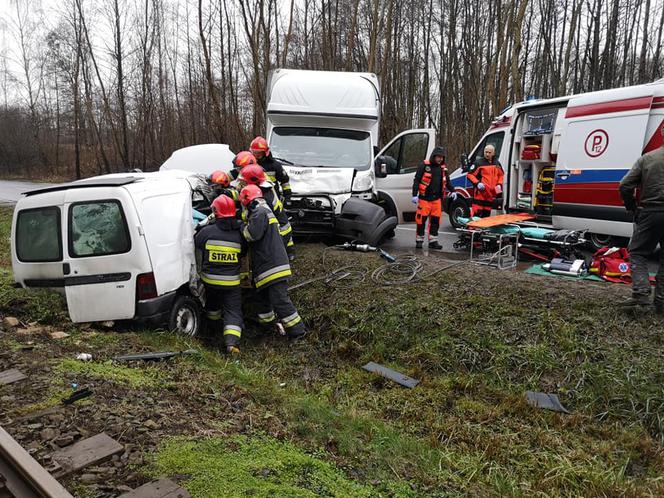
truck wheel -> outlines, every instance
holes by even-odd
[[[193,297],[186,295],[179,295],[176,299],[170,314],[169,321],[169,329],[174,332],[192,337],[200,335],[202,328],[202,315],[200,305]]]
[[[591,249],[597,250],[603,247],[611,247],[613,244],[613,237],[610,235],[591,233],[588,239]]]
[[[450,206],[449,213],[449,217],[450,223],[455,229],[463,226],[463,224],[458,221],[458,218],[470,218],[470,208],[466,199],[464,198],[458,197]]]

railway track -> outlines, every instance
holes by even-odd
[[[0,498],[74,498],[71,494],[49,473],[16,441],[0,426]]]

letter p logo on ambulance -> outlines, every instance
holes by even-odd
[[[601,129],[596,129],[588,135],[585,141],[585,151],[588,156],[592,158],[598,157],[603,154],[608,147],[609,141],[609,137],[606,131]]]

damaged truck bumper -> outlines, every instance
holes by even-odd
[[[292,199],[286,210],[289,216],[296,235],[312,235],[335,236],[363,242],[372,245],[376,245],[387,235],[396,228],[398,221],[395,216],[387,216],[383,208],[369,201],[349,196],[341,206],[341,210],[335,209],[337,205],[330,196],[320,195]]]

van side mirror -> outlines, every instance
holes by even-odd
[[[468,160],[468,155],[464,153],[460,155],[461,168],[463,172],[468,172],[470,168],[469,159]]]
[[[374,170],[376,178],[386,178],[388,174],[388,169],[383,157],[379,155],[376,159],[374,163]]]

